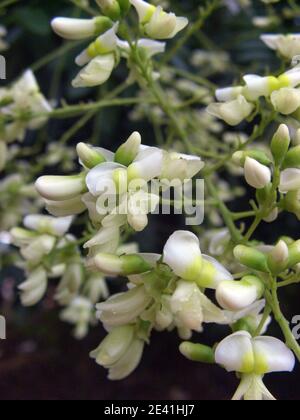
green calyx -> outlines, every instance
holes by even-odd
[[[106,32],[113,27],[114,22],[108,17],[106,16],[100,16],[95,18],[96,34],[94,35],[101,35]]]
[[[283,163],[283,169],[290,168],[300,168],[300,145],[290,149],[286,155],[286,156]]]
[[[122,271],[124,275],[128,276],[130,275],[141,274],[151,270],[152,269],[151,265],[147,262],[141,257],[137,255],[125,255],[120,257],[120,258],[122,262]]]
[[[245,162],[248,157],[254,159],[260,163],[266,166],[268,166],[273,163],[272,162],[267,155],[263,151],[259,150],[250,150],[246,151],[240,151],[236,152],[233,156],[233,161],[238,165],[244,168]]]
[[[254,270],[264,272],[268,274],[269,270],[267,262],[267,257],[261,252],[254,248],[242,245],[238,245],[234,250],[234,255],[237,260],[243,265]]]
[[[192,361],[205,363],[208,364],[214,364],[215,362],[215,356],[214,352],[212,348],[201,344],[196,344],[189,342],[184,342],[180,345],[179,349],[182,355],[186,357],[188,359]]]

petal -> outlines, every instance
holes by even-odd
[[[86,183],[89,191],[92,195],[96,197],[107,191],[114,195],[116,193],[116,189],[115,184],[113,180],[113,174],[116,169],[124,168],[119,164],[111,162],[101,164],[90,170],[86,178]]]
[[[276,338],[270,337],[258,337],[254,339],[255,368],[256,374],[262,374],[274,372],[293,372],[295,365],[295,357],[292,351],[281,341]]]
[[[223,340],[217,347],[215,355],[216,363],[222,366],[229,372],[252,373],[254,369],[254,362],[255,364],[252,342],[252,338],[249,332],[241,331],[231,335]]]
[[[293,168],[289,168],[281,172],[280,184],[279,189],[281,193],[286,193],[290,191],[296,191],[300,189],[300,169]]]
[[[169,239],[164,247],[163,260],[174,272],[178,276],[186,280],[193,281],[197,281],[201,273],[202,267],[202,258],[199,241],[197,237],[193,233],[185,231],[176,231]]]

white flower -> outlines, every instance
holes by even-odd
[[[169,238],[164,248],[163,255],[163,260],[174,272],[178,276],[185,280],[197,282],[201,274],[203,263],[199,240],[193,233],[185,231],[177,231]]]
[[[49,254],[54,248],[56,243],[56,238],[52,236],[48,235],[40,235],[35,238],[26,246],[22,247],[20,252],[24,259],[34,264],[38,264],[42,260],[44,256]]]
[[[128,178],[129,182],[136,179],[141,179],[147,182],[155,178],[160,176],[162,171],[163,165],[163,152],[161,149],[154,147],[141,146],[140,150],[137,156],[132,164],[128,168]]]
[[[68,200],[60,201],[54,201],[45,199],[45,206],[47,211],[52,215],[56,217],[64,217],[76,215],[80,214],[86,211],[86,206],[83,201],[83,197],[79,195],[75,197]]]
[[[160,6],[156,7],[142,0],[130,0],[131,4],[135,7],[139,16],[140,23],[143,25],[145,32],[150,38],[159,39],[169,39],[175,37],[177,33],[184,29],[188,24],[188,19],[182,17],[178,17],[173,13],[166,13]]]
[[[38,192],[42,197],[48,200],[53,201],[61,201],[70,200],[75,198],[80,195],[84,192],[86,188],[85,181],[83,174],[71,176],[42,176],[37,180],[35,185]]]
[[[106,327],[114,327],[128,324],[135,321],[137,317],[139,317],[148,306],[152,298],[147,293],[144,286],[137,286],[124,293],[121,293],[111,297],[105,302],[97,305],[97,318],[101,320]]]
[[[165,152],[164,154],[163,171],[162,169],[161,180],[173,180],[176,173],[176,179],[183,181],[190,179],[200,172],[200,171],[205,165],[201,158],[197,156],[186,155],[175,152]]]
[[[137,48],[147,54],[145,55],[150,58],[154,56],[155,55],[165,52],[166,47],[166,43],[165,42],[161,42],[150,39],[146,39],[142,38],[137,41]],[[131,49],[130,48],[130,44],[126,41],[125,41],[118,39],[117,44],[118,42],[118,46],[121,51],[122,55],[126,58],[128,58],[130,54]]]
[[[274,109],[284,115],[289,115],[295,112],[300,106],[300,89],[288,88],[282,88],[282,89],[275,91],[271,94],[271,101]]]
[[[261,40],[270,48],[277,51],[284,57],[288,59],[293,59],[293,57],[300,54],[300,34],[287,34],[289,35],[277,34],[274,35],[270,34],[265,34],[261,36]]]
[[[70,18],[58,17],[53,19],[51,23],[53,29],[57,34],[63,38],[70,40],[79,40],[91,37],[96,35],[98,31],[98,25],[99,19],[95,18],[91,19],[80,19]]]
[[[244,172],[245,170],[245,178],[248,184],[254,188],[257,189],[261,189],[267,186],[271,181],[271,172],[270,170],[267,166],[263,165],[256,160],[249,157],[247,157],[245,163]]]
[[[109,291],[106,280],[105,279],[102,274],[95,273],[89,277],[85,285],[84,286],[83,291],[85,295],[93,304],[95,304],[101,300],[107,300],[110,294]]]
[[[229,102],[221,103],[214,103],[209,105],[207,109],[208,113],[218,118],[224,120],[228,124],[232,126],[238,125],[244,120],[249,117],[254,109],[254,105],[250,103],[246,100],[244,96],[240,95],[235,99]]]
[[[288,349],[286,345],[276,338],[268,337],[257,337],[253,338],[248,332],[240,331],[228,337],[219,344],[215,353],[215,361],[229,372],[237,372],[242,374],[242,381],[233,399],[238,400],[243,398],[247,400],[260,400],[265,399],[270,400],[274,399],[265,386],[262,381],[264,375],[268,373],[277,372],[289,372],[293,371],[295,364],[295,358],[292,352]]]
[[[72,300],[69,306],[61,312],[61,319],[66,322],[73,324],[75,324],[74,336],[79,340],[83,338],[87,335],[90,323],[92,323],[93,319],[93,306],[91,302],[87,298],[79,296]]]
[[[45,270],[41,267],[35,270],[31,273],[26,281],[19,286],[19,290],[21,291],[21,301],[23,306],[32,306],[38,303],[42,299],[46,292],[47,288],[47,275]]]
[[[58,287],[56,291],[55,298],[60,305],[69,305],[73,299],[77,297],[81,286],[84,280],[84,275],[83,266],[81,262],[76,262],[76,261],[69,264],[65,269],[65,271]]]
[[[98,364],[110,370],[108,377],[111,380],[120,380],[124,379],[132,373],[136,369],[140,362],[142,357],[144,346],[144,342],[136,336],[133,326],[126,325],[112,329],[97,349],[92,352],[90,356],[95,359]]]
[[[70,227],[73,220],[72,216],[61,218],[54,218],[49,216],[37,215],[29,215],[24,218],[24,226],[29,229],[36,231],[43,234],[48,234],[56,236],[61,236],[65,235],[68,231]]]
[[[253,276],[248,276],[239,281],[227,281],[221,282],[218,286],[216,290],[216,298],[221,307],[230,311],[239,311],[250,306],[256,301],[262,297],[264,290],[262,283],[259,279]]]
[[[290,191],[296,191],[300,190],[300,169],[294,168],[288,168],[281,172],[279,191],[282,193],[286,193]]]
[[[107,81],[110,77],[115,65],[115,58],[114,54],[110,53],[104,55],[100,55],[93,59],[89,63],[77,76],[72,83],[73,87],[77,88],[86,87],[92,87],[96,86],[101,85]]]

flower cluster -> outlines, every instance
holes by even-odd
[[[255,75],[247,75],[243,77],[245,85],[219,89],[216,92],[217,103],[210,104],[207,110],[213,115],[223,120],[228,124],[234,126],[239,124],[244,120],[250,117],[256,107],[257,102],[260,98],[264,98],[272,104],[274,110],[285,115],[289,115],[295,113],[300,107],[300,91],[297,89],[300,84],[300,67],[296,66],[278,77],[273,76],[263,77]]]
[[[104,15],[89,19],[55,18],[52,22],[53,29],[57,34],[66,39],[79,40],[96,36],[96,40],[89,44],[87,48],[76,58],[76,64],[83,68],[79,73],[72,83],[74,87],[90,87],[100,85],[106,82],[110,77],[113,71],[117,66],[122,56],[129,60],[133,44],[135,50],[138,50],[139,54],[145,58],[150,59],[153,55],[164,52],[166,43],[155,41],[173,38],[179,32],[187,26],[188,22],[186,18],[178,17],[174,14],[165,12],[160,6],[156,7],[142,0],[114,0],[110,1],[106,0],[96,0],[103,14]],[[132,4],[136,9],[141,27],[147,38],[142,38],[135,41],[130,44],[127,40],[120,39],[117,35],[119,30],[119,23],[127,14]]]
[[[257,318],[265,302],[260,300],[263,288],[259,279],[254,276],[250,276],[236,283],[231,274],[216,260],[201,253],[199,241],[195,235],[186,231],[178,231],[171,236],[166,244],[162,255],[152,254],[137,254],[118,257],[111,254],[97,253],[94,258],[94,262],[98,269],[110,276],[122,275],[128,278],[128,291],[111,297],[105,302],[97,305],[97,316],[109,333],[97,350],[91,354],[99,364],[109,369],[109,377],[114,380],[122,379],[130,374],[136,367],[141,357],[144,344],[149,342],[152,329],[159,331],[177,329],[181,339],[190,339],[193,331],[202,332],[204,324],[216,323],[225,325],[232,324],[247,316]],[[205,289],[215,290],[217,299],[221,307],[214,304],[204,293]],[[136,353],[135,348],[139,349]]]
[[[48,118],[47,114],[51,112],[52,108],[50,104],[40,91],[38,84],[32,71],[27,70],[22,77],[9,88],[0,88],[0,111],[1,123],[0,146],[0,171],[4,168],[7,157],[7,144],[17,140],[21,141],[25,139],[26,130],[36,130],[40,128],[47,122]]]

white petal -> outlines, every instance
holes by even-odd
[[[292,351],[281,341],[276,338],[270,337],[258,337],[254,339],[254,349],[256,364],[256,371],[258,374],[262,374],[274,372],[293,372],[295,365],[295,357]]]
[[[281,172],[280,184],[279,189],[281,193],[286,193],[290,191],[296,191],[300,189],[300,169],[293,168],[289,168]]]
[[[116,188],[113,179],[113,174],[116,169],[124,168],[119,164],[111,162],[101,164],[90,170],[86,178],[86,184],[90,193],[96,197],[107,191],[107,188],[112,194],[116,194]]]
[[[185,231],[176,231],[169,239],[164,247],[163,260],[174,272],[178,276],[186,280],[197,281],[201,273],[202,267],[202,258],[199,240],[193,233]]]

